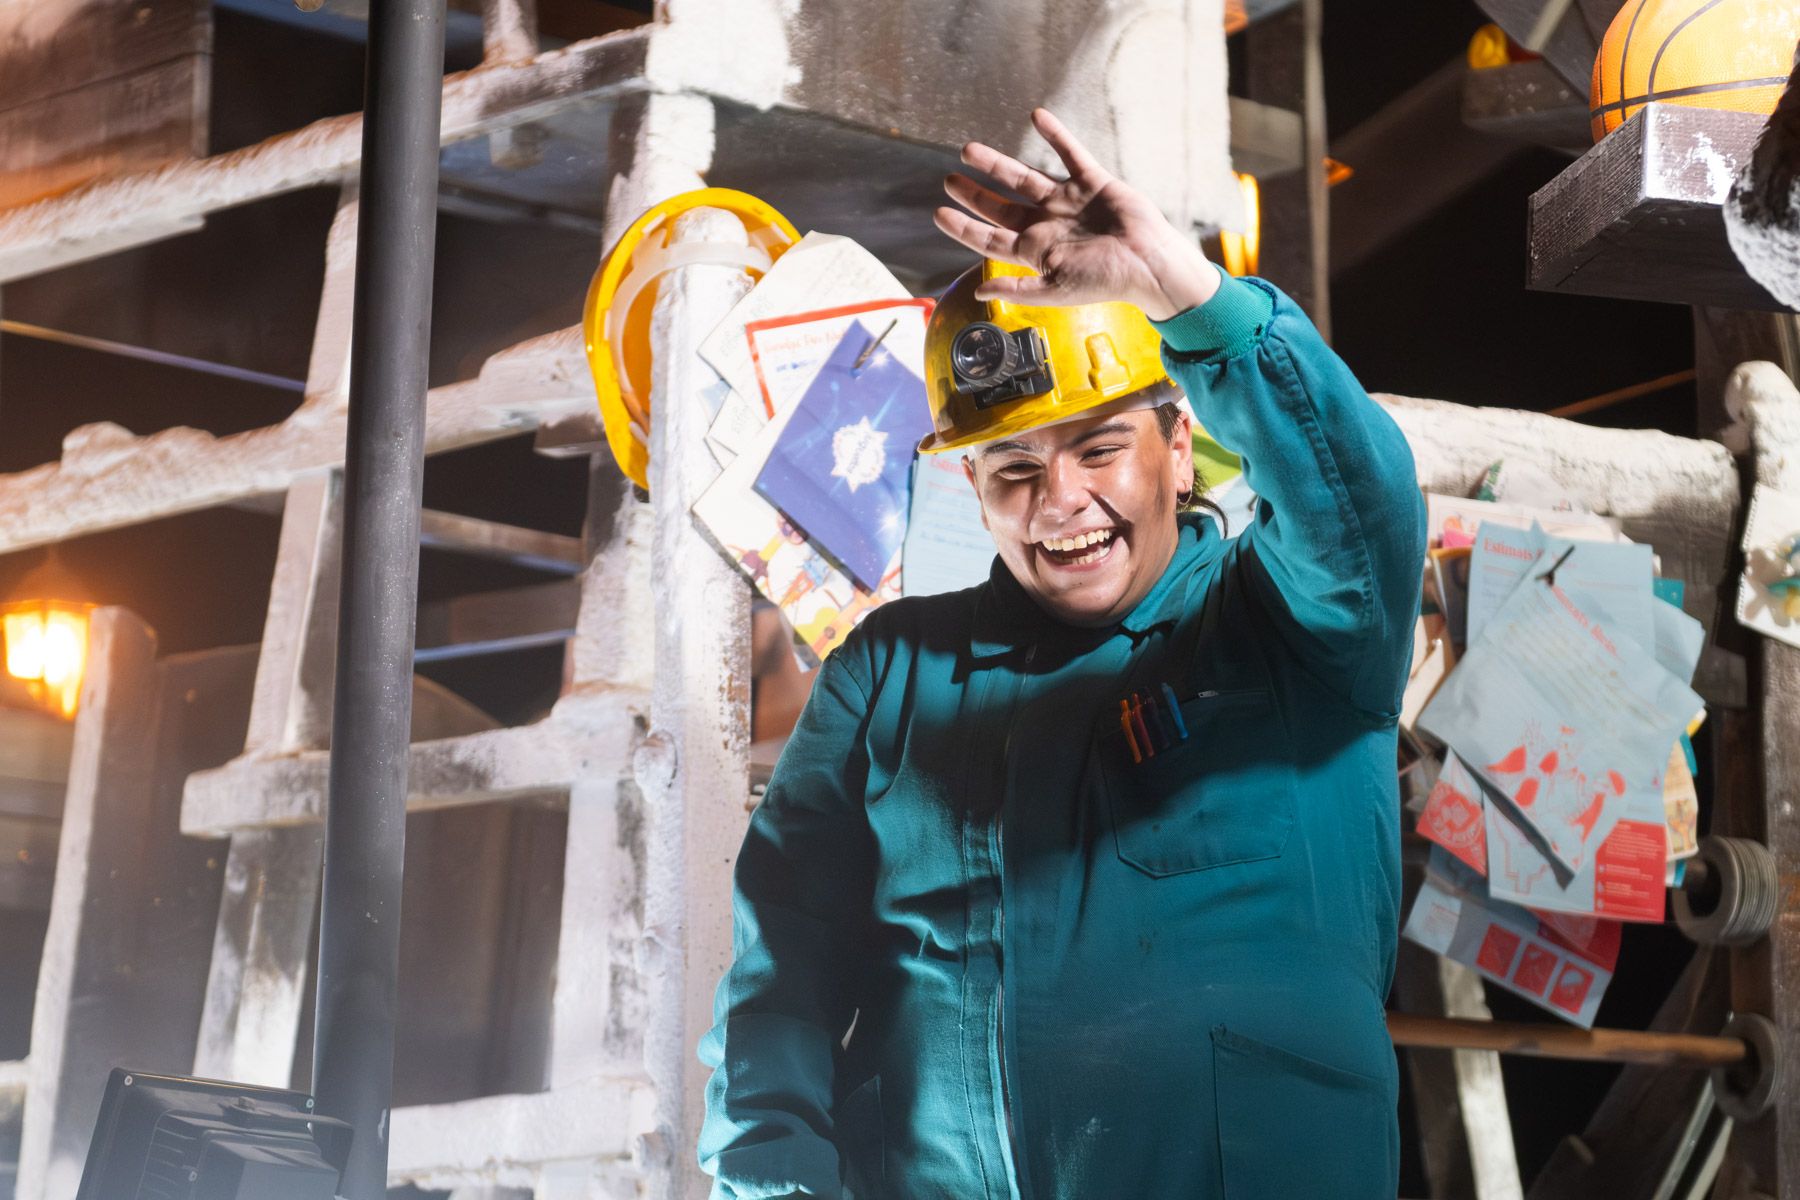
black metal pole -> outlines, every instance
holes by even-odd
[[[352,1124],[355,1140],[339,1192],[347,1200],[380,1200],[386,1193],[388,1115],[391,1095],[418,564],[424,425],[434,255],[445,0],[375,0],[370,10],[345,474],[345,529],[323,880],[313,1078],[318,1111]]]

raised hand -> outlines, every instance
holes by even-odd
[[[1146,197],[1105,170],[1058,119],[1044,108],[1032,111],[1033,124],[1059,156],[1069,176],[1060,182],[979,141],[964,146],[962,162],[993,178],[1023,199],[1013,201],[961,174],[946,177],[945,191],[969,212],[946,206],[936,210],[935,223],[944,233],[982,256],[1030,267],[1037,276],[996,278],[985,283],[976,292],[979,299],[1003,299],[1031,305],[1070,305],[1104,301],[1134,302],[1154,319],[1164,319],[1210,298],[1219,279],[1194,242],[1176,231]]]

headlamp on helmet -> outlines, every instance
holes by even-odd
[[[977,409],[985,409],[1008,400],[1051,392],[1055,385],[1043,332],[1034,326],[1008,331],[989,321],[977,321],[964,326],[954,337],[949,354],[956,391],[971,396]]]

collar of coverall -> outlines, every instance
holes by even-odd
[[[1005,655],[1022,645],[1048,641],[1074,648],[1096,645],[1120,630],[1135,636],[1177,618],[1188,604],[1186,564],[1219,538],[1209,535],[1211,525],[1204,513],[1177,513],[1178,541],[1170,562],[1149,592],[1117,625],[1101,627],[1072,626],[1056,620],[1038,605],[1012,575],[998,554],[993,560],[987,585],[977,591],[971,631],[971,654],[978,659]]]

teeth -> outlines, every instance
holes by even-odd
[[[1047,549],[1062,553],[1067,553],[1104,543],[1110,540],[1115,531],[1109,529],[1090,532],[1072,537],[1047,539],[1042,543]]]

